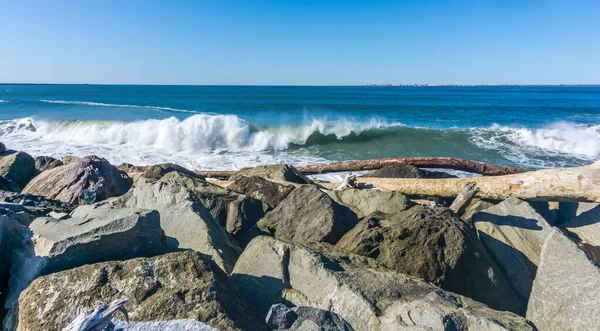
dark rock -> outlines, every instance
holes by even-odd
[[[81,199],[83,190],[93,191],[95,195],[94,202],[101,201],[111,197],[119,196],[127,192],[132,185],[132,179],[125,173],[119,170],[104,159],[93,156],[89,156],[56,168],[45,171],[36,177],[23,189],[23,193],[39,195],[73,204],[91,203],[90,201]],[[84,197],[89,196],[85,192]]]
[[[130,299],[126,306],[132,322],[168,321],[175,319],[194,319],[205,323],[220,330],[268,330],[264,322],[242,298],[227,276],[206,257],[195,251],[185,251],[148,258],[141,258],[125,261],[114,261],[88,265],[38,278],[19,297],[18,318],[19,330],[59,330],[76,317],[78,307],[93,307],[96,301],[108,302],[125,297]]]
[[[312,185],[306,185],[294,189],[276,208],[269,212],[257,223],[257,227],[264,232],[274,235],[278,239],[295,243],[318,242],[335,243],[349,230],[357,223],[356,215],[348,208],[337,203],[328,195]]]
[[[52,157],[48,156],[39,156],[35,158],[35,167],[38,172],[42,172],[46,170],[52,169],[63,165],[63,162]]]
[[[249,176],[251,177],[240,176],[231,184],[226,188],[228,189],[243,194],[247,195],[265,202],[272,208],[276,207],[294,188],[295,186],[276,183],[257,176]]]
[[[458,177],[444,172],[434,171],[430,171],[418,168],[408,164],[391,164],[382,168],[364,176],[364,177],[385,178],[455,178]]]
[[[464,295],[500,310],[507,310],[524,315],[526,305],[520,301],[471,228],[445,208],[431,208],[423,206],[416,206],[410,209],[394,214],[375,213],[367,216],[343,237],[336,246],[347,251],[376,259],[382,266],[400,273],[422,278],[446,290]]]
[[[0,303],[4,304],[8,288],[8,283],[10,275],[10,268],[13,262],[13,253],[22,247],[22,242],[28,233],[28,228],[16,220],[4,215],[0,215]]]
[[[299,316],[293,311],[286,306],[280,303],[271,306],[267,315],[266,320],[267,326],[273,330],[280,330],[289,329],[294,323]]]
[[[45,197],[27,194],[16,194],[0,199],[7,203],[17,204],[22,206],[22,210],[33,216],[40,217],[47,216],[50,212],[69,213],[75,208],[73,205],[57,200],[50,199]]]
[[[7,151],[0,155],[0,176],[6,180],[15,184],[16,187],[23,188],[31,179],[35,174],[35,160],[28,154],[23,152]]]
[[[0,142],[0,153],[2,153],[6,152],[6,148],[4,144]]]
[[[0,190],[4,191],[13,192],[18,192],[20,191],[20,187],[15,183],[11,181],[4,178],[5,177],[0,176]]]
[[[242,176],[248,177],[253,176],[264,177],[262,178],[301,184],[312,184],[312,181],[309,179],[293,166],[285,164],[275,164],[277,165],[260,166],[249,168],[243,168],[237,171],[230,179],[231,181],[235,181]]]
[[[125,172],[132,178],[136,180],[139,178],[143,178],[152,181],[156,181],[160,179],[165,175],[172,172],[177,172],[193,178],[205,180],[205,178],[183,167],[176,164],[169,163],[146,166],[136,166],[126,163],[120,164],[117,168]]]
[[[536,330],[533,326],[523,318],[511,313],[493,310],[482,304],[468,298],[442,290],[432,285],[409,276],[383,269],[372,259],[341,252],[326,244],[296,245],[283,242],[267,236],[259,236],[252,241],[239,258],[231,277],[236,286],[249,301],[265,316],[271,305],[278,303],[312,307],[335,313],[356,330],[380,331],[409,329],[422,330]]]

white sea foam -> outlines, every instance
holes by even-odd
[[[313,132],[319,132],[325,135],[333,135],[339,139],[351,134],[358,134],[363,131],[387,125],[374,120],[363,123],[347,121],[338,121],[329,124],[324,120],[312,120],[308,125],[297,127],[278,127],[255,131],[249,123],[234,115],[219,115],[197,114],[182,120],[173,117],[160,120],[148,120],[133,122],[81,121],[45,121],[28,118],[5,121],[0,121],[0,135],[7,145],[37,155],[51,155],[59,157],[63,155],[85,155],[96,154],[104,157],[115,163],[128,162],[142,165],[155,163],[172,162],[193,168],[212,169],[231,169],[253,165],[285,162],[299,165],[303,164],[328,161],[324,159],[307,155],[295,155],[277,152],[288,149],[291,144],[304,145]]]
[[[7,103],[10,101],[5,100],[1,100],[0,98],[0,103]]]
[[[148,106],[135,105],[125,104],[112,104],[95,102],[81,101],[52,100],[40,100],[40,102],[56,104],[75,105],[93,106],[102,107],[111,107],[134,108],[141,108],[157,110],[162,111],[169,111],[187,113],[197,113],[199,112],[189,110],[170,108],[171,107]]]
[[[540,128],[513,127],[494,125],[488,128],[477,128],[471,130],[470,141],[481,148],[496,150],[509,159],[517,163],[537,167],[548,166],[543,160],[532,158],[532,156],[550,157],[555,156],[572,156],[580,159],[593,161],[600,157],[600,125],[585,125],[567,122],[559,122]]]

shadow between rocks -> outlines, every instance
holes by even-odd
[[[475,223],[479,221],[479,222],[483,222],[483,221],[495,224],[501,226],[508,226],[526,229],[531,230],[543,230],[543,228],[539,225],[537,220],[530,218],[508,215],[508,216],[492,214],[484,211],[480,211],[482,212],[478,212],[474,218]]]

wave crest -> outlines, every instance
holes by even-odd
[[[126,104],[112,104],[95,102],[81,101],[52,100],[40,100],[40,102],[47,103],[55,104],[74,105],[93,106],[102,107],[110,107],[133,108],[140,108],[156,110],[163,111],[169,111],[187,113],[197,113],[199,112],[189,110],[179,109],[167,107],[153,106],[146,106]]]

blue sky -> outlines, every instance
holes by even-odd
[[[338,1],[250,1],[136,1],[132,0],[76,1],[0,1],[0,82],[33,83],[206,84],[315,85],[356,85],[372,83],[485,84],[600,84],[600,0],[565,1],[561,0],[476,0]]]

